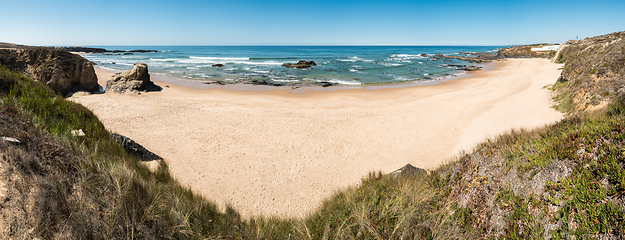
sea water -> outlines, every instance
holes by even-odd
[[[254,80],[280,84],[312,84],[320,82],[328,82],[344,85],[379,84],[438,80],[462,74],[462,70],[450,65],[463,65],[474,66],[475,64],[460,60],[443,58],[438,60],[435,54],[452,55],[464,55],[468,52],[496,52],[500,46],[93,46],[113,50],[157,50],[158,52],[124,54],[120,53],[90,54],[83,55],[89,60],[96,63],[98,67],[116,71],[126,71],[133,68],[134,63],[142,62],[147,64],[151,74],[160,74],[203,81],[222,81],[228,83],[250,82]],[[295,63],[300,60],[313,61],[318,65],[305,69],[294,69],[283,67],[283,63]],[[223,67],[212,67],[216,64],[223,64]]]

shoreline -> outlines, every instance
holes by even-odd
[[[431,85],[399,88],[363,89],[350,89],[335,91],[308,91],[301,94],[293,94],[287,90],[271,90],[263,92],[243,92],[220,89],[197,90],[163,82],[154,82],[163,87],[163,91],[138,94],[113,94],[75,95],[71,99],[91,109],[110,130],[127,136],[166,159],[172,173],[181,183],[223,207],[229,203],[245,217],[257,215],[272,216],[303,217],[336,191],[355,185],[371,171],[391,172],[409,163],[419,168],[433,169],[456,157],[461,151],[469,151],[477,144],[491,137],[507,132],[511,129],[540,127],[561,119],[564,115],[551,108],[551,92],[543,87],[555,83],[561,71],[560,66],[545,59],[509,59],[498,63],[494,69],[475,72],[466,77]],[[98,71],[99,80],[104,82],[105,73]]]
[[[467,71],[454,75],[447,76],[440,79],[422,80],[411,81],[391,83],[371,84],[346,85],[344,84],[325,87],[316,85],[288,86],[257,85],[246,83],[227,83],[222,85],[213,83],[207,85],[204,81],[197,79],[189,79],[181,77],[171,76],[157,73],[155,74],[151,73],[151,80],[156,84],[162,87],[166,86],[170,84],[196,90],[202,90],[219,89],[240,92],[266,92],[274,90],[285,90],[296,94],[300,94],[310,92],[329,92],[356,89],[371,90],[390,89],[416,87],[441,84],[450,81],[460,79],[465,77],[469,77],[478,72],[491,70],[497,67],[501,60],[494,61],[477,65],[484,68],[476,71]],[[111,69],[101,68],[95,65],[96,72],[100,72],[108,76],[120,72]],[[97,80],[104,89],[106,82],[107,81]]]

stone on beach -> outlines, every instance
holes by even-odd
[[[111,135],[115,141],[121,145],[127,153],[133,155],[142,161],[146,161],[161,160],[162,158],[154,153],[146,149],[146,148],[127,137],[120,134],[111,133]]]
[[[133,69],[123,73],[119,73],[114,75],[112,80],[108,81],[105,89],[107,92],[110,91],[117,93],[124,93],[128,90],[133,91],[158,91],[162,89],[151,81],[150,80],[150,76],[148,72],[148,68],[147,64],[143,63],[135,63]]]

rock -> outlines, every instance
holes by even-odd
[[[163,89],[156,85],[150,80],[150,76],[148,72],[148,68],[147,64],[143,63],[135,63],[133,69],[123,73],[119,73],[114,75],[112,80],[107,82],[105,90],[110,91],[117,93],[124,93],[128,90],[135,91],[135,92],[142,91],[159,91]]]
[[[281,84],[268,82],[265,80],[253,80],[249,82],[250,84],[257,85],[274,86],[284,86]]]
[[[427,54],[423,53],[418,55],[422,57],[427,57]]]
[[[297,69],[305,68],[309,68],[313,66],[317,66],[317,64],[313,61],[309,61],[309,62],[304,60],[300,60],[295,64],[286,63],[282,65],[282,66],[290,68],[299,68]]]
[[[111,133],[111,135],[115,141],[121,145],[127,153],[136,156],[139,160],[144,161],[161,160],[161,157],[146,149],[141,145],[137,143],[131,139],[122,135],[114,133]]]
[[[113,55],[111,54],[106,54],[109,53],[125,53],[122,55],[134,55],[131,53],[140,53],[159,52],[156,50],[132,50],[128,51],[122,50],[109,50],[102,48],[94,48],[78,46],[73,46],[75,47],[59,47],[54,49],[56,49],[70,52],[91,53],[98,53],[108,55]],[[119,54],[114,54],[117,55]]]
[[[438,66],[443,67],[455,68],[453,69],[457,70],[465,70],[463,69],[467,67],[466,65],[449,64],[443,64]]]
[[[2,137],[0,138],[4,141],[10,142],[16,144],[20,144],[21,142],[21,141],[15,138],[9,137]]]
[[[423,169],[412,166],[414,165],[408,164],[403,167],[390,173],[390,175],[395,176],[399,176],[405,174],[427,174],[427,171]]]
[[[472,62],[473,63],[480,63],[489,62],[502,58],[501,56],[489,53],[470,52],[472,53],[463,53],[461,54],[470,55],[474,55],[472,56],[460,56],[450,55],[436,54],[437,57],[442,58],[451,59],[455,59]]]
[[[222,67],[225,65],[221,64],[213,64],[212,67]]]
[[[207,84],[212,84],[225,85],[225,83],[221,81],[207,81],[202,83]]]
[[[104,53],[108,52],[108,50],[101,48],[93,48],[76,46],[74,47],[62,47],[58,49],[64,50],[70,52],[93,53]]]
[[[135,55],[131,52],[125,52],[127,53],[123,53],[122,55]]]
[[[337,84],[333,83],[324,81],[323,82],[319,82],[320,86],[324,87],[324,88],[326,87],[330,87],[335,85]]]
[[[83,91],[94,92],[100,91],[93,65],[86,59],[80,56],[64,51],[51,48],[28,47],[26,48],[0,49],[0,63],[8,68],[19,72],[32,79],[43,83],[55,91],[64,96],[71,92]]]
[[[472,66],[468,66],[464,68],[461,70],[470,71],[475,71],[483,69],[481,68],[483,67]]]
[[[70,131],[71,135],[75,137],[84,137],[86,135],[82,129],[77,129],[79,130],[74,130]]]

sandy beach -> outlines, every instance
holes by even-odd
[[[287,90],[275,90],[264,92],[244,92],[219,89],[198,90],[157,81],[155,83],[163,87],[163,91],[138,94],[119,94],[111,93],[73,96],[71,100],[83,104],[94,112],[109,130],[129,137],[166,159],[172,173],[181,183],[223,206],[229,204],[246,216],[254,215],[300,217],[304,216],[337,190],[358,184],[361,178],[372,171],[391,172],[409,163],[417,167],[432,169],[455,157],[462,151],[469,151],[478,143],[514,128],[535,128],[560,120],[564,115],[551,108],[551,93],[545,86],[556,82],[562,65],[553,63],[546,59],[509,59],[497,63],[493,70],[475,72],[469,76],[435,85],[372,90],[358,89],[301,93],[292,93]],[[98,68],[97,73],[102,87],[113,73]]]

